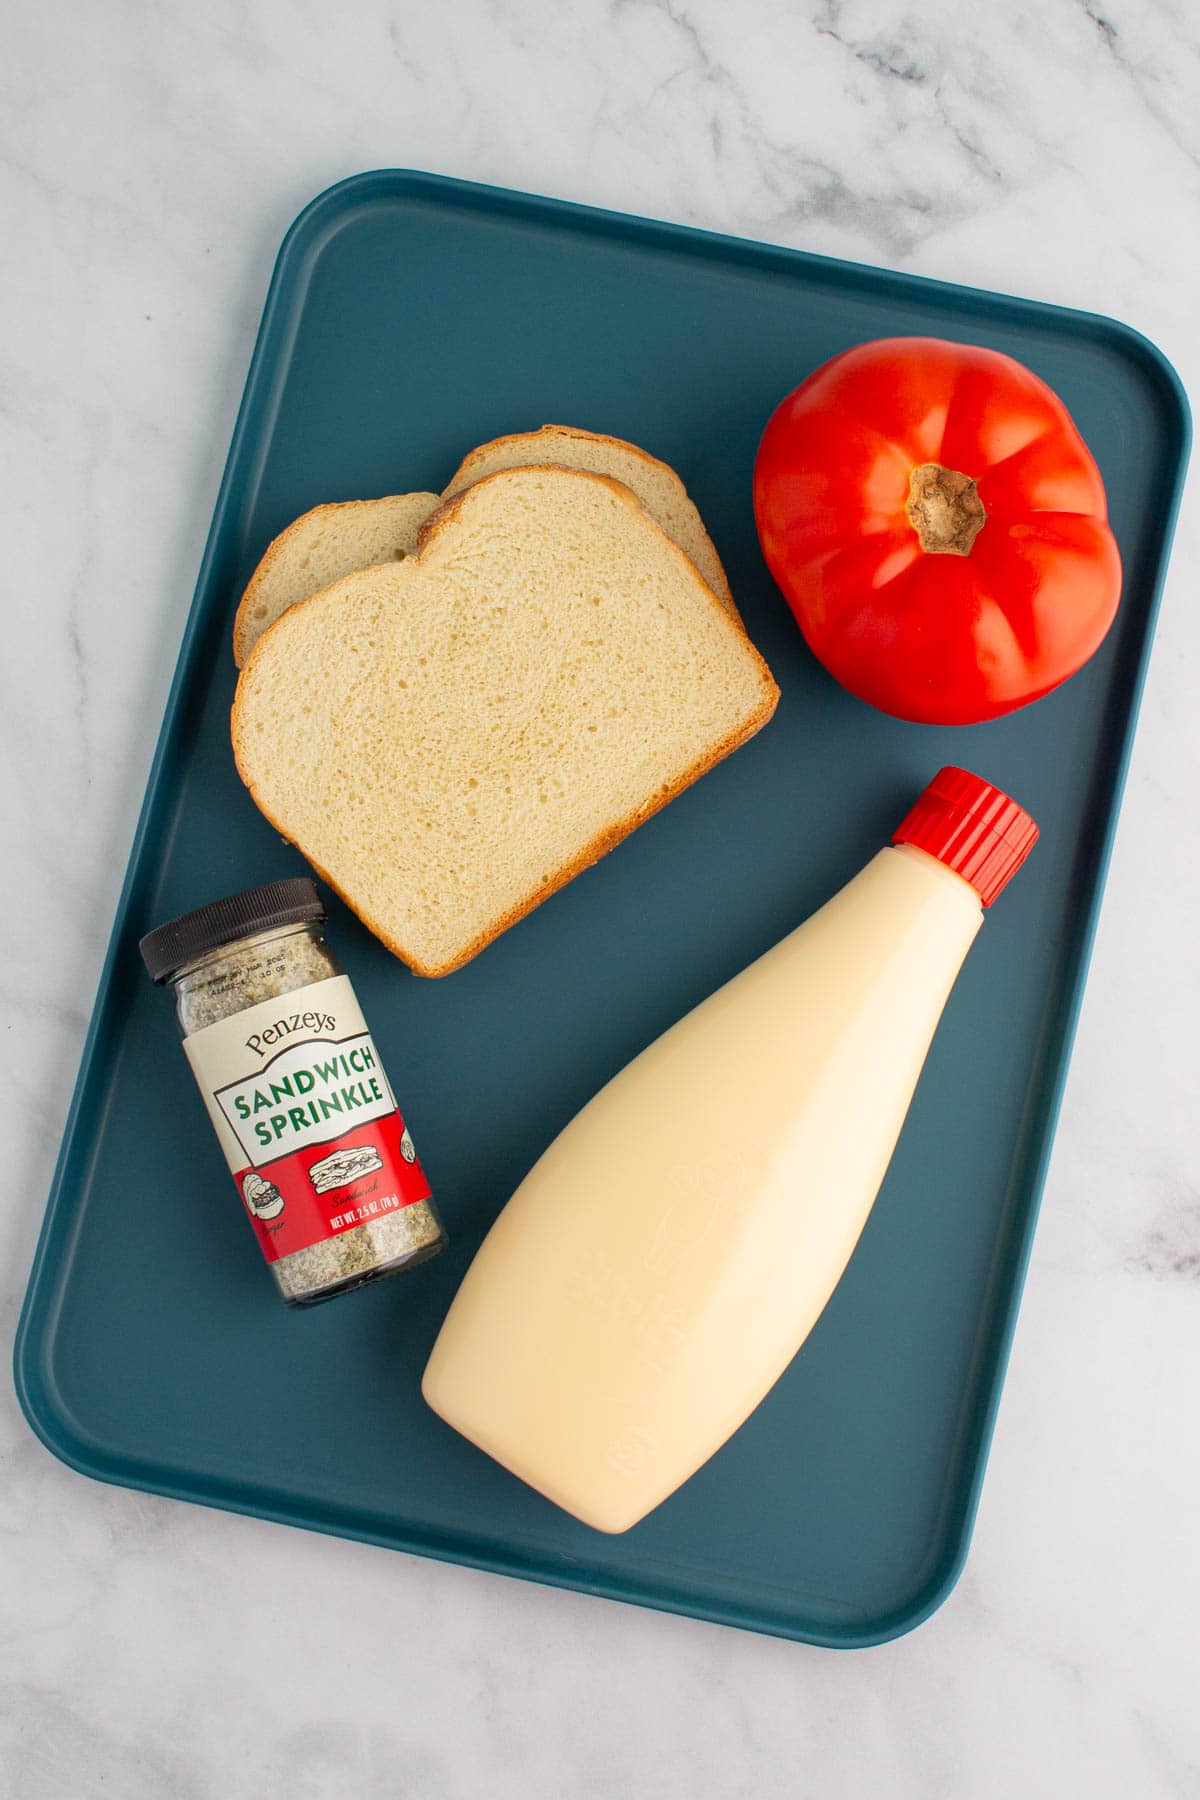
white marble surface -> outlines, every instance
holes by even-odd
[[[611,0],[462,0],[436,5],[44,1],[6,10],[0,186],[5,241],[0,372],[4,480],[2,780],[6,888],[2,1050],[11,1138],[0,1215],[0,1304],[11,1336],[152,747],[274,251],[293,213],[334,178],[377,165],[426,167],[1117,313],[1155,337],[1200,395],[1200,22],[1185,0],[927,0],[919,9],[870,0]],[[1200,1207],[1196,1121],[1200,522],[1194,500],[1182,523],[1052,1172],[974,1546],[962,1584],[933,1621],[890,1647],[840,1656],[498,1579],[93,1485],[53,1462],[0,1394],[4,1555],[0,1580],[0,1790],[18,1800],[502,1796],[1147,1796],[1200,1794],[1196,1619],[1200,1614]]]

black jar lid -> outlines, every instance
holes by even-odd
[[[327,914],[316,883],[310,877],[293,877],[268,883],[210,903],[155,928],[140,940],[139,948],[149,974],[156,983],[164,983],[182,967],[220,947],[270,929],[295,923],[323,921]]]

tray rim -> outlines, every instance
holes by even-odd
[[[943,1603],[957,1582],[968,1555],[1060,1112],[1113,848],[1186,474],[1192,433],[1189,401],[1177,371],[1159,347],[1133,326],[1107,315],[647,217],[408,168],[382,168],[345,177],[319,192],[293,219],[276,255],[138,816],[17,1328],[12,1367],[17,1398],[30,1429],[59,1461],[94,1480],[392,1549],[828,1648],[864,1648],[890,1641],[919,1625]],[[879,282],[926,302],[944,297],[957,311],[1039,321],[1104,340],[1155,380],[1173,417],[1173,478],[1160,510],[1158,551],[1122,734],[1114,757],[1111,797],[1096,850],[1094,883],[1064,993],[1053,1080],[1042,1090],[1040,1140],[1007,1280],[1008,1298],[997,1320],[967,1431],[970,1471],[958,1516],[942,1534],[942,1552],[918,1578],[910,1599],[864,1626],[838,1630],[798,1619],[768,1620],[747,1604],[647,1594],[626,1580],[532,1563],[515,1545],[502,1552],[423,1529],[373,1530],[360,1519],[313,1518],[301,1507],[252,1502],[210,1481],[206,1490],[154,1474],[154,1466],[132,1460],[125,1467],[89,1454],[87,1438],[38,1366],[38,1352],[48,1342],[62,1302],[53,1282],[52,1255],[70,1242],[74,1221],[66,1183],[87,1098],[98,1078],[97,1053],[113,1000],[115,972],[157,807],[162,776],[182,730],[183,706],[206,623],[208,590],[248,439],[285,360],[276,341],[292,313],[298,321],[306,264],[331,230],[368,205],[401,197],[554,222],[739,265],[774,264],[871,289]]]

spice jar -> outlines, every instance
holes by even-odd
[[[173,987],[184,1048],[256,1236],[284,1300],[294,1307],[313,1304],[387,1276],[436,1254],[447,1242],[414,1148],[351,986],[324,938],[325,909],[315,882],[305,877],[276,881],[211,903],[159,927],[141,940],[140,950],[152,979]]]

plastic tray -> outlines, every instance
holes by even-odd
[[[1154,346],[1111,320],[417,173],[382,171],[334,186],[300,215],[279,255],[149,784],[18,1336],[16,1382],[32,1428],[70,1466],[104,1480],[818,1643],[858,1646],[903,1632],[945,1597],[965,1556],[1081,992],[1188,440],[1186,400]],[[239,786],[226,737],[234,674],[228,638],[238,590],[272,534],[314,502],[442,485],[471,445],[551,419],[626,436],[677,465],[703,512],[745,617],[783,689],[776,719],[756,738],[462,971],[438,983],[414,979],[337,905],[331,921],[454,1239],[450,1252],[419,1270],[304,1314],[276,1300],[175,1039],[171,1003],[141,971],[135,941],[149,926],[209,898],[301,867]],[[629,1535],[605,1538],[565,1516],[451,1432],[422,1405],[418,1378],[448,1301],[494,1213],[547,1142],[601,1083],[660,1031],[802,919],[876,850],[927,777],[947,760],[973,767],[1013,792],[1041,822],[1042,845],[990,920],[956,988],[874,1216],[827,1313],[783,1380],[733,1442]],[[1037,706],[977,730],[902,725],[851,699],[814,663],[759,557],[749,496],[755,443],[773,405],[814,366],[856,340],[913,331],[982,342],[1019,356],[1061,393],[1102,466],[1128,579],[1115,630],[1084,672]]]

